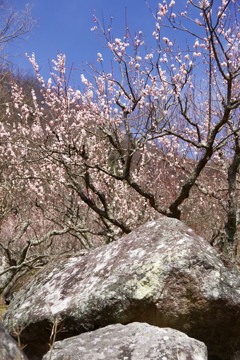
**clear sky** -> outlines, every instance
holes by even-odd
[[[75,67],[82,69],[82,63],[95,61],[98,52],[102,52],[102,48],[96,33],[90,30],[94,26],[93,17],[94,9],[99,19],[103,17],[107,25],[110,17],[113,16],[113,28],[115,37],[123,37],[125,26],[125,14],[127,13],[128,22],[133,32],[141,30],[150,38],[155,26],[155,22],[151,14],[146,5],[144,0],[30,0],[28,1],[32,8],[32,16],[37,20],[37,24],[30,35],[28,41],[20,45],[17,42],[12,46],[8,48],[9,54],[19,54],[22,56],[14,58],[14,62],[20,65],[20,68],[31,69],[31,66],[23,53],[30,53],[34,52],[38,63],[41,69],[41,73],[45,79],[49,77],[49,59],[56,58],[57,53],[64,53],[67,57],[67,62],[70,67],[73,62]],[[11,2],[19,12],[23,9],[27,0],[11,0]],[[157,9],[158,0],[147,0],[153,10]]]
[[[19,56],[14,57],[13,62],[19,65],[20,69],[28,71],[33,68],[24,54],[27,53],[31,55],[34,51],[37,62],[41,70],[41,74],[45,79],[49,79],[49,60],[56,58],[58,53],[64,53],[67,57],[67,67],[73,66],[81,71],[84,63],[88,62],[93,63],[97,58],[97,52],[105,54],[96,32],[90,30],[94,25],[93,16],[95,10],[99,20],[103,19],[108,26],[110,17],[113,16],[113,31],[114,37],[122,38],[125,32],[126,18],[132,33],[137,32],[141,30],[146,36],[146,43],[154,41],[152,33],[155,29],[155,21],[144,0],[9,0],[9,3],[13,5],[20,13],[24,8],[27,1],[32,8],[32,15],[37,21],[36,26],[30,34],[28,41],[20,44],[18,42],[8,47],[9,55],[18,54]],[[186,44],[186,33],[172,32],[168,31],[166,35],[173,41],[175,36],[178,45]],[[175,0],[176,4],[174,8],[174,12],[180,12],[185,10],[186,0]],[[151,9],[155,12],[161,0],[147,0]],[[221,0],[213,0],[216,7],[221,4]],[[107,64],[104,60],[104,66]],[[194,16],[198,14],[191,14]]]

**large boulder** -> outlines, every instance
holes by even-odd
[[[28,360],[25,356],[21,351],[18,346],[17,342],[6,332],[1,321],[0,322],[0,359],[3,360]]]
[[[11,303],[6,313],[4,323],[10,333],[15,322],[22,328],[21,341],[27,344],[26,352],[31,360],[39,353],[39,359],[48,349],[49,337],[51,333],[50,324],[58,321],[65,330],[57,333],[57,339],[62,339],[112,324],[119,323],[126,324],[137,321],[161,327],[168,327],[179,330],[194,338],[204,342],[208,346],[209,360],[231,360],[234,352],[240,349],[240,271],[226,260],[222,260],[219,254],[207,242],[178,220],[164,217],[142,226],[117,242],[95,249],[85,256],[62,258],[50,264],[33,279],[23,290],[19,292]]]
[[[169,328],[160,328],[143,323],[133,323],[124,326],[120,324],[112,325],[90,332],[66,339],[55,343],[53,347],[43,358],[43,360],[62,360],[66,359],[71,360],[126,360],[171,360],[175,359],[188,360],[207,360],[207,348],[202,342],[195,340],[180,332]]]
[[[6,271],[8,266],[7,265],[7,261],[6,256],[2,256],[1,254],[0,259],[0,293],[1,293],[5,286],[8,278],[8,272]]]

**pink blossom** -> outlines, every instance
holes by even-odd
[[[149,60],[153,58],[153,54],[147,54],[145,57],[146,60]]]
[[[169,39],[167,37],[163,37],[163,41],[167,44],[169,43]]]
[[[199,45],[199,40],[197,39],[196,38],[194,46],[192,47],[197,48]]]
[[[97,61],[99,62],[103,61],[102,54],[101,53],[97,53],[98,58]]]

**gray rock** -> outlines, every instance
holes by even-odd
[[[6,313],[4,323],[10,333],[14,322],[25,329],[22,333],[22,342],[28,344],[26,352],[31,359],[35,359],[32,354],[42,355],[47,352],[50,333],[49,324],[55,320],[61,321],[65,332],[58,332],[58,340],[112,324],[119,323],[126,324],[137,321],[161,327],[168,327],[179,330],[194,338],[204,342],[208,348],[210,360],[232,360],[233,352],[240,349],[240,272],[226,260],[221,260],[220,256],[207,242],[178,220],[164,217],[142,226],[117,242],[96,249],[83,257],[62,258],[46,267],[23,290],[19,292],[11,303]],[[41,343],[42,349],[36,348],[36,344]]]
[[[27,359],[20,350],[17,343],[5,330],[1,321],[0,322],[0,359],[3,360],[27,360]]]
[[[7,269],[8,265],[7,267],[7,261],[6,256],[2,256],[1,254],[0,259],[0,289],[4,289],[4,287],[8,278],[8,274],[7,272],[3,272]]]
[[[169,328],[160,328],[143,323],[137,323],[135,322],[125,326],[120,324],[112,325],[90,332],[89,332],[61,341],[55,343],[51,354],[50,350],[43,358],[43,360],[76,360],[154,360],[171,360],[175,359],[188,360],[207,360],[207,348],[202,342],[195,340],[180,332]]]

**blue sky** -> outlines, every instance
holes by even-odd
[[[34,52],[44,78],[49,78],[49,59],[56,58],[57,53],[64,53],[67,57],[67,62],[70,67],[73,62],[75,67],[81,69],[84,62],[93,62],[97,57],[97,53],[102,51],[101,45],[95,32],[89,30],[94,26],[93,17],[94,10],[96,10],[97,16],[101,19],[103,16],[107,25],[111,15],[114,18],[113,25],[114,34],[117,38],[123,36],[125,27],[125,13],[127,13],[128,22],[133,32],[141,30],[150,38],[155,26],[155,22],[144,1],[145,0],[67,0],[30,0],[29,2],[32,7],[32,16],[38,20],[37,24],[30,35],[28,41],[20,44],[17,42],[8,48],[9,54],[20,54],[12,60],[22,68],[28,70],[31,66],[23,53],[30,53]],[[26,0],[11,0],[17,10],[20,11],[24,8]],[[158,0],[149,0],[148,2],[152,9],[157,9]]]
[[[19,66],[21,70],[28,72],[33,68],[24,54],[27,53],[31,55],[34,51],[37,62],[41,70],[41,74],[45,79],[49,79],[49,61],[57,56],[58,53],[64,53],[67,57],[67,66],[71,67],[72,63],[75,68],[79,69],[78,74],[81,73],[84,63],[88,62],[93,63],[97,58],[97,52],[104,53],[96,33],[90,30],[94,26],[93,17],[94,10],[100,19],[104,18],[106,25],[108,25],[110,16],[113,16],[113,31],[114,37],[120,38],[124,35],[125,29],[125,14],[127,14],[128,24],[133,33],[142,30],[146,37],[146,42],[153,42],[153,38],[152,33],[155,29],[155,21],[144,0],[34,0],[9,0],[9,3],[13,5],[20,13],[24,8],[27,1],[32,6],[32,15],[37,21],[36,26],[30,34],[27,42],[16,42],[8,47],[9,55],[18,55],[13,58],[13,62]],[[186,44],[186,33],[175,33],[168,30],[166,34],[172,41],[176,36],[178,45]],[[176,0],[175,11],[183,11],[187,1],[185,0]],[[148,0],[148,4],[154,12],[158,7],[159,0]],[[215,0],[214,5],[219,6],[221,2],[220,0]]]

